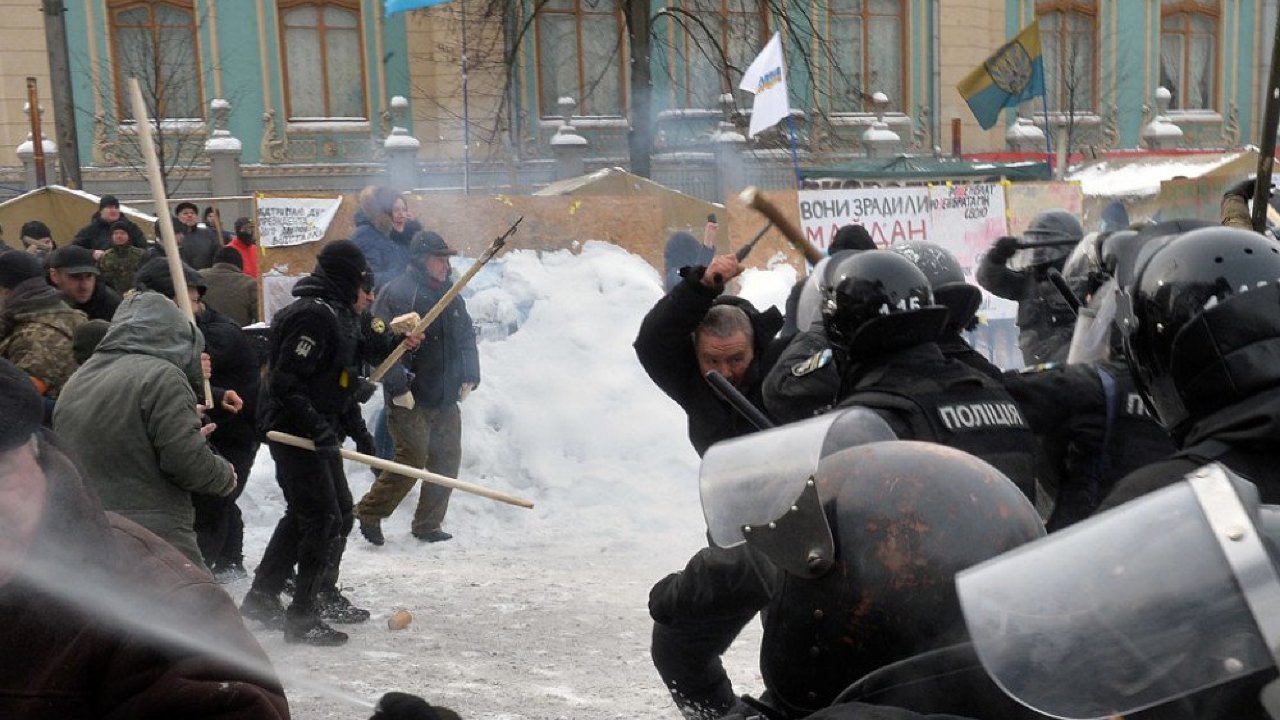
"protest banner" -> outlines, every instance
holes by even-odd
[[[260,246],[265,249],[284,247],[319,241],[324,237],[342,202],[342,197],[324,198],[271,197],[261,196],[256,199],[256,218]]]

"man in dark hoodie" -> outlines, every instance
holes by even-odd
[[[364,382],[359,376],[362,363],[379,363],[391,350],[395,339],[384,332],[385,325],[366,314],[373,300],[374,276],[358,246],[348,240],[328,243],[319,253],[315,270],[296,284],[292,295],[299,298],[273,317],[271,328],[269,368],[258,412],[260,431],[278,430],[314,440],[314,452],[267,440],[287,504],[242,604],[242,614],[273,627],[283,627],[286,641],[331,646],[344,644],[349,637],[325,624],[324,617],[351,622],[367,621],[370,613],[356,608],[335,588],[338,568],[347,537],[354,524],[351,494],[343,470],[340,448],[344,436],[357,436],[359,447],[371,449],[372,440],[359,417],[358,393]],[[297,571],[293,600],[286,611],[278,597],[296,563]],[[411,348],[422,341],[419,335],[408,338]]]
[[[135,247],[146,248],[147,244],[145,236],[138,225],[122,214],[118,199],[111,195],[104,195],[100,198],[98,211],[93,215],[89,223],[78,231],[73,240],[73,244],[94,252],[94,261],[104,252],[111,247],[112,226],[119,220],[127,224],[130,241]]]
[[[715,442],[755,431],[754,426],[718,397],[705,378],[707,371],[716,370],[758,407],[762,407],[761,383],[777,352],[770,352],[771,342],[784,321],[776,307],[760,313],[750,302],[735,296],[723,295],[725,284],[744,270],[732,253],[714,257],[708,266],[687,268],[680,283],[651,309],[643,320],[634,346],[638,359],[654,383],[683,408],[688,416],[688,433],[695,450],[701,455]]]
[[[182,202],[175,207],[174,229],[179,247],[179,253],[183,262],[197,270],[202,270],[213,266],[215,252],[222,247],[222,242],[213,229],[201,226],[199,222],[199,209],[194,203]]]

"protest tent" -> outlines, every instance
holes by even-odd
[[[0,227],[5,230],[5,242],[12,247],[21,248],[20,230],[23,224],[32,220],[42,221],[49,227],[54,241],[59,247],[69,245],[79,229],[86,225],[98,210],[99,196],[57,185],[48,185],[0,203]],[[122,214],[139,225],[145,235],[154,237],[156,217],[138,211],[122,204]]]

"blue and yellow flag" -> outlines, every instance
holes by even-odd
[[[989,129],[997,123],[1001,110],[1045,94],[1044,66],[1041,51],[1037,19],[970,73],[957,85],[957,89],[968,104],[983,129]]]

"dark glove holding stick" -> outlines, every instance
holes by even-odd
[[[1006,263],[1020,248],[1020,242],[1018,238],[1011,236],[997,238],[987,256],[992,262],[1002,265]]]
[[[460,716],[455,712],[445,707],[433,706],[420,697],[406,693],[398,692],[388,692],[380,699],[370,720],[461,720]]]

